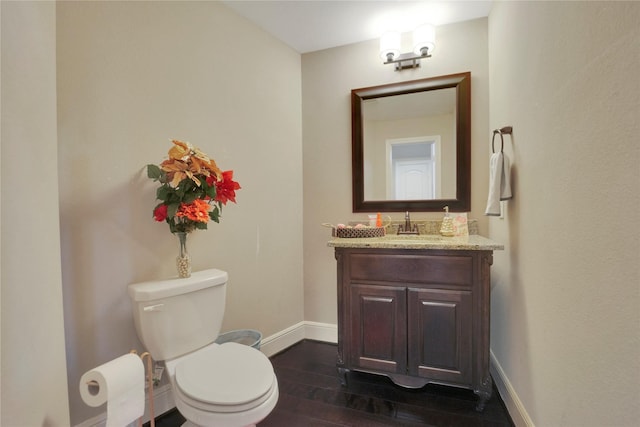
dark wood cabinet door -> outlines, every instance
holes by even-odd
[[[492,391],[492,381],[489,371],[490,272],[492,251],[427,249],[423,250],[372,248],[336,248],[335,252],[338,265],[338,352],[337,365],[342,384],[347,386],[347,373],[351,370],[361,371],[386,375],[397,384],[405,387],[418,388],[431,382],[468,388],[478,395],[479,399],[476,409],[481,412]]]
[[[473,359],[472,342],[472,292],[463,290],[433,289],[421,289],[409,288],[408,293],[408,374],[438,381],[443,381],[464,384],[470,383],[472,379],[472,363]]]
[[[351,311],[349,320],[351,332],[350,350],[352,367],[389,373],[406,374],[407,349],[406,334],[406,288],[361,284],[351,284],[350,289],[350,303]]]

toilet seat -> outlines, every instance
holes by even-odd
[[[277,385],[276,378],[270,361],[263,353],[251,347],[233,342],[217,345],[213,345],[197,351],[177,364],[175,368],[175,382],[182,399],[189,405],[205,411],[218,412],[240,412],[256,407],[268,399]]]

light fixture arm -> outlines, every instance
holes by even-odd
[[[420,59],[427,58],[431,57],[431,54],[429,54],[427,46],[421,49],[422,55],[417,55],[413,52],[400,54],[397,58],[394,59],[392,54],[387,54],[387,59],[383,64],[395,64],[395,71],[400,71],[406,69],[416,68],[420,67]]]

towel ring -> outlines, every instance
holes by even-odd
[[[504,140],[502,132],[499,130],[495,130],[493,131],[492,144],[492,153],[495,153],[494,143],[496,134],[499,134],[501,139],[501,145],[500,150],[501,154],[503,152],[504,144]]]

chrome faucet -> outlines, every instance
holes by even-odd
[[[419,234],[417,224],[411,225],[410,216],[409,211],[405,211],[405,221],[404,228],[402,224],[398,226],[398,230],[397,234]]]

